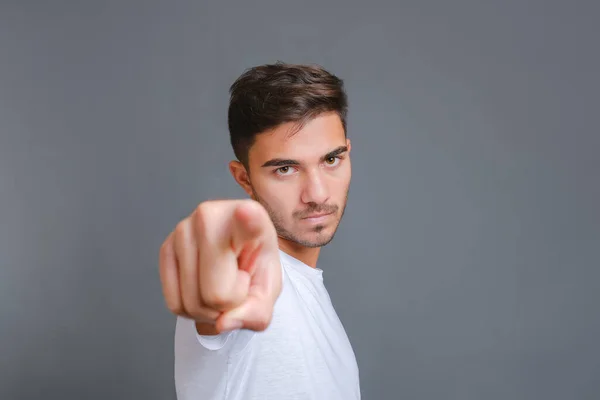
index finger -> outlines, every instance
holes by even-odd
[[[259,213],[264,211],[258,203],[254,204],[249,200],[237,201],[227,201],[206,202],[196,216],[195,225],[199,254],[199,275],[200,293],[203,301],[208,305],[219,310],[224,310],[238,306],[247,296],[250,278],[248,269],[244,270],[240,267],[240,260],[249,260],[248,254],[252,254],[253,250],[259,248],[265,224],[269,223]],[[246,251],[242,255],[243,249],[251,249],[250,253]]]

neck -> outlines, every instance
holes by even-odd
[[[317,247],[313,248],[304,246],[280,237],[278,239],[279,244],[279,248],[286,253],[302,262],[311,267],[316,268],[317,263],[320,252],[321,247]]]

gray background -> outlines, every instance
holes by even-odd
[[[173,399],[173,318],[164,307],[157,269],[159,245],[174,225],[204,199],[245,196],[226,171],[232,155],[226,131],[227,88],[246,67],[276,60],[320,63],[346,80],[351,106],[349,121],[354,174],[348,211],[335,241],[323,251],[321,263],[329,290],[357,353],[364,399],[600,399],[599,300],[600,197],[599,4],[593,1],[500,1],[280,2],[137,1],[53,2],[3,1],[0,10],[0,399]]]

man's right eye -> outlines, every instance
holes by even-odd
[[[291,174],[292,170],[293,169],[289,166],[283,166],[275,170],[275,173],[278,175],[283,176]]]

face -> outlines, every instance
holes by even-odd
[[[302,129],[290,135],[290,130],[294,128],[294,123],[284,124],[271,131],[259,134],[249,152],[249,174],[240,166],[231,169],[236,179],[253,199],[261,203],[269,213],[278,234],[283,239],[307,247],[322,247],[332,240],[345,210],[351,177],[350,148],[350,141],[346,139],[342,123],[338,115],[334,113],[326,113],[305,124]]]

